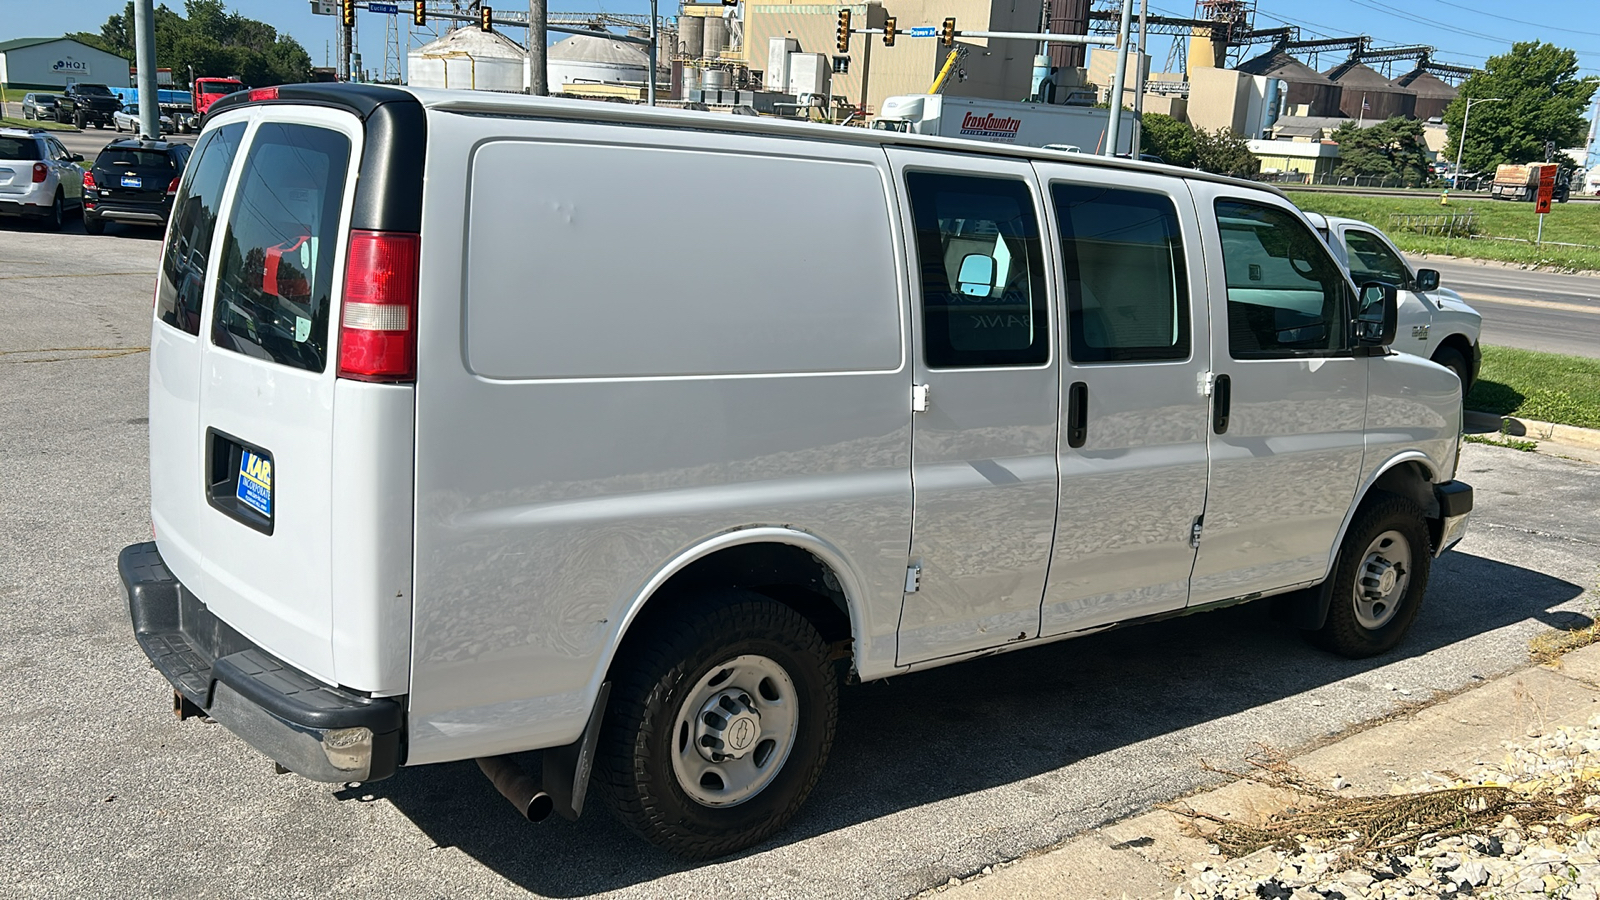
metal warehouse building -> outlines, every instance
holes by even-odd
[[[119,87],[130,86],[130,64],[128,60],[77,41],[62,37],[58,38],[23,38],[0,42],[0,84],[6,91],[59,90],[73,82],[98,83]]]

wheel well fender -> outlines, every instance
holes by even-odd
[[[864,633],[862,581],[839,550],[815,534],[781,526],[763,526],[735,530],[712,536],[678,554],[655,572],[632,598],[595,677],[608,680],[612,667],[629,641],[649,632],[648,622],[653,616],[670,615],[676,600],[698,587],[746,587],[793,607],[814,624],[827,642],[838,647],[849,660],[853,636]]]

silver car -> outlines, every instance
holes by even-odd
[[[140,134],[142,126],[138,104],[130,104],[113,114],[112,119],[113,129],[119,133],[126,131],[136,134]],[[174,129],[172,119],[168,116],[158,115],[157,120],[161,134],[171,133]]]
[[[57,139],[42,132],[0,127],[0,215],[19,216],[42,219],[51,230],[60,230],[69,209],[81,210],[83,205],[83,169],[79,164],[84,157],[69,151]]]

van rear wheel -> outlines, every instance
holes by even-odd
[[[818,780],[833,740],[837,717],[838,681],[817,628],[793,609],[752,591],[723,591],[693,604],[686,614],[652,628],[650,643],[634,650],[628,668],[616,673],[596,763],[597,774],[620,821],[650,841],[685,858],[704,859],[728,854],[760,842],[783,827],[804,802]]]
[[[1412,500],[1383,492],[1363,507],[1351,524],[1340,551],[1328,614],[1324,626],[1311,634],[1313,642],[1327,650],[1352,659],[1371,657],[1391,649],[1402,640],[1419,610],[1428,581],[1432,555],[1429,534],[1423,512]]]

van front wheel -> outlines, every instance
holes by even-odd
[[[1422,511],[1411,500],[1382,492],[1357,514],[1344,540],[1333,577],[1332,598],[1324,626],[1312,634],[1313,641],[1325,649],[1348,658],[1367,658],[1394,648],[1405,635],[1420,608],[1429,577],[1431,560],[1430,538]]]
[[[627,670],[616,673],[596,767],[616,816],[627,826],[659,846],[686,858],[706,859],[738,851],[764,840],[787,823],[815,786],[831,746],[837,718],[838,681],[816,627],[791,608],[751,591],[728,591],[693,604],[687,613],[653,627],[650,643],[635,650]]]

